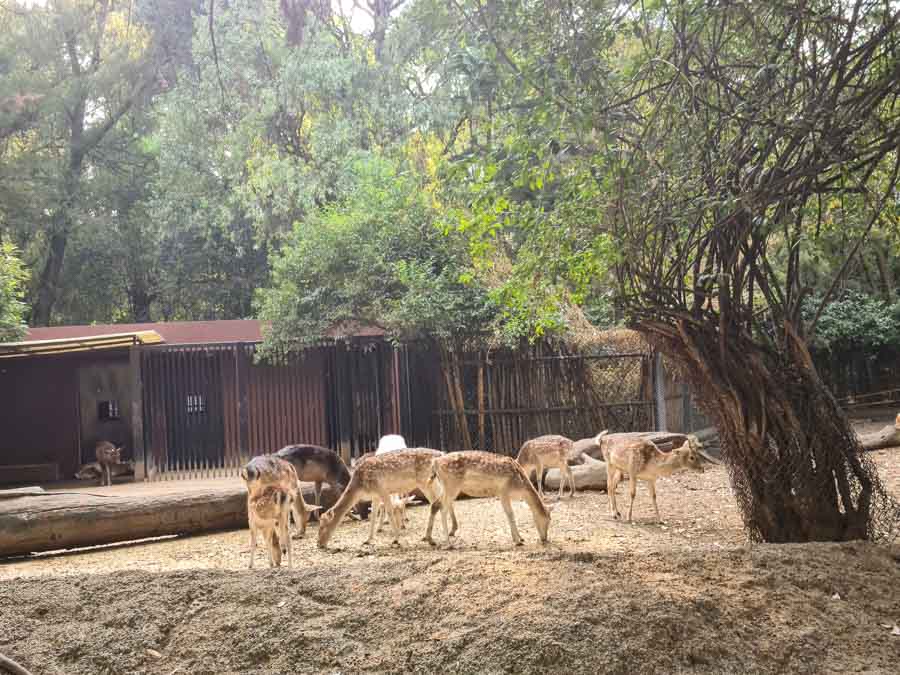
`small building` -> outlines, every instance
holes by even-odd
[[[273,451],[292,442],[310,442],[332,447],[348,458],[375,446],[381,434],[400,431],[399,355],[378,328],[366,327],[338,332],[300,354],[262,362],[255,354],[263,336],[257,320],[48,327],[30,329],[26,341],[0,345],[0,483],[70,479],[81,464],[94,460],[94,444],[101,439],[124,445],[123,458],[136,460],[136,479],[207,475],[234,470],[250,456]]]

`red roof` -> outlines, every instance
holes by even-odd
[[[262,340],[261,325],[258,320],[216,320],[214,321],[199,321],[88,325],[76,326],[32,327],[28,329],[26,340],[51,340],[65,338],[78,338],[143,331],[156,331],[167,344],[195,344],[233,342],[258,342]],[[329,331],[329,336],[380,337],[384,335],[384,330],[371,326],[349,325]]]

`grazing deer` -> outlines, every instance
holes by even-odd
[[[314,483],[315,505],[321,507],[321,489],[323,483],[327,483],[338,492],[344,491],[350,480],[350,472],[338,454],[330,449],[315,445],[301,444],[285,446],[274,455],[291,463],[296,471],[299,480]]]
[[[428,527],[430,533],[436,512],[440,509],[445,533],[447,533],[446,515],[449,510],[452,521],[452,528],[447,536],[448,545],[458,526],[453,504],[460,492],[475,497],[498,496],[507,517],[514,545],[522,545],[524,542],[517,529],[511,503],[511,499],[523,499],[530,508],[542,543],[547,543],[550,520],[550,509],[541,499],[530,481],[529,477],[517,461],[509,457],[478,451],[453,452],[432,461],[429,483],[439,482],[442,496],[440,502],[432,503]]]
[[[289,519],[293,499],[289,491],[281,487],[267,485],[248,498],[248,520],[250,532],[250,559],[249,568],[253,569],[258,534],[262,537],[268,549],[270,567],[281,566],[282,547],[286,547],[288,567],[292,567],[292,543],[289,534]]]
[[[390,504],[392,494],[404,494],[418,488],[433,505],[438,496],[429,480],[431,473],[431,461],[444,454],[436,450],[421,448],[399,450],[377,456],[365,457],[357,464],[349,484],[333,507],[321,516],[318,537],[318,547],[325,548],[338,524],[350,509],[358,502],[365,500]],[[395,518],[390,518],[394,538],[392,543],[398,546],[400,532]],[[377,519],[371,516],[369,536],[365,543],[372,543]],[[431,535],[433,522],[429,521],[428,528],[424,540],[434,545]]]
[[[406,513],[406,506],[416,500],[415,497],[411,495],[402,496],[394,494],[391,497],[390,507],[386,509],[384,504],[380,501],[376,501],[370,517],[374,519],[376,523],[376,533],[380,532],[385,521],[390,518],[397,518],[397,526],[401,529],[406,529],[406,524],[408,520]]]
[[[688,436],[683,445],[667,453],[660,451],[652,442],[645,440],[637,440],[620,447],[603,447],[603,455],[607,465],[607,488],[611,516],[617,519],[622,517],[617,508],[615,491],[624,471],[629,477],[629,489],[630,501],[627,522],[632,523],[632,513],[638,480],[646,481],[652,500],[657,521],[661,523],[656,496],[656,479],[689,469],[703,474],[704,470],[701,461],[701,445],[695,436]],[[601,437],[608,432],[604,431],[596,437],[599,444]]]
[[[98,441],[95,447],[95,454],[97,462],[100,466],[101,470],[101,485],[112,485],[112,465],[121,463],[121,454],[122,446],[117,446],[107,441]]]
[[[569,497],[574,497],[575,491],[574,477],[568,463],[568,459],[573,445],[573,441],[563,436],[557,435],[545,435],[525,442],[520,450],[516,459],[530,480],[532,471],[537,470],[537,484],[538,494],[543,498],[543,468],[559,467],[561,475],[558,499],[562,499],[565,483],[568,482],[571,492]]]
[[[272,455],[264,455],[252,458],[242,469],[240,475],[247,485],[248,493],[248,500],[269,486],[277,487],[287,492],[291,499],[290,509],[293,513],[295,526],[299,528],[298,536],[303,537],[311,514],[317,511],[320,507],[307,505],[302,495],[296,471],[291,463],[279,457]]]

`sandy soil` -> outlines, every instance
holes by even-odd
[[[608,519],[605,493],[580,493],[553,510],[550,545],[541,547],[527,506],[516,504],[516,516],[527,545],[515,548],[497,500],[469,500],[457,503],[461,527],[454,549],[433,549],[419,540],[427,518],[426,508],[410,508],[411,521],[402,548],[391,548],[385,532],[375,547],[363,547],[368,524],[345,524],[336,532],[328,553],[315,549],[315,534],[295,543],[295,568],[246,570],[248,535],[243,531],[108,547],[66,554],[36,556],[0,564],[0,651],[39,673],[120,673],[499,672],[896,673],[900,662],[900,587],[900,547],[863,544],[748,545],[723,469],[661,480],[658,492],[664,525],[654,524],[648,494],[640,487],[633,526]],[[900,496],[900,449],[872,453],[889,490]]]

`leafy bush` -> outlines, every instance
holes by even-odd
[[[837,352],[856,351],[861,350],[871,352],[883,347],[900,345],[900,301],[890,304],[873,296],[853,291],[848,291],[826,306],[817,324],[813,344],[814,348]],[[820,302],[820,298],[809,298],[804,307],[804,317],[807,321],[811,320]]]
[[[495,313],[485,290],[470,273],[466,247],[459,238],[444,236],[436,225],[436,213],[430,197],[413,178],[398,173],[388,161],[370,157],[353,164],[354,186],[347,197],[336,204],[319,210],[294,226],[293,232],[273,264],[273,285],[256,296],[260,318],[273,324],[266,344],[288,347],[318,339],[332,327],[351,321],[382,326],[395,338],[429,337],[444,339],[484,331]]]
[[[23,287],[27,277],[25,270],[18,256],[18,250],[11,244],[5,243],[0,246],[0,342],[19,340],[24,336],[26,327],[23,320],[26,307],[22,300],[24,291]]]

